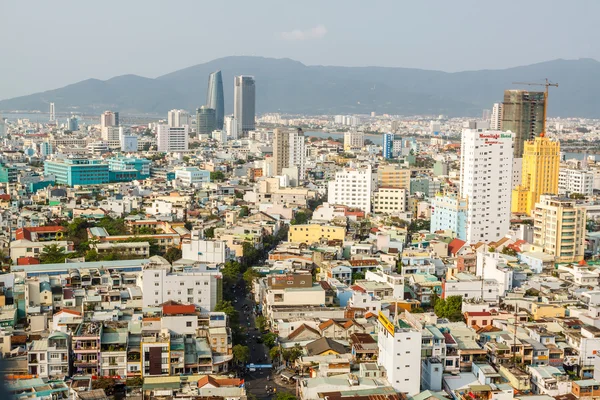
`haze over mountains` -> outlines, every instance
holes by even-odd
[[[308,66],[294,60],[257,57],[235,57],[222,58],[173,72],[154,79],[133,75],[118,76],[105,81],[90,79],[53,90],[0,101],[0,110],[48,110],[48,103],[55,102],[57,112],[100,113],[108,108],[126,114],[150,114],[165,115],[169,109],[182,108],[191,112],[205,103],[209,73],[220,69],[223,75],[226,114],[233,113],[233,76],[242,74],[256,76],[256,113],[275,112],[312,114],[359,114],[372,112],[406,115],[425,114],[446,114],[452,116],[480,116],[483,108],[491,109],[493,103],[502,101],[504,89],[523,88],[542,91],[542,87],[513,85],[512,82],[542,82],[545,77],[559,84],[559,88],[550,88],[549,116],[600,118],[600,62],[592,59],[558,60],[500,70],[467,71],[454,73],[406,68],[368,67]]]

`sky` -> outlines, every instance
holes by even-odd
[[[600,58],[600,25],[596,20],[600,12],[600,0],[524,0],[483,1],[479,0],[430,0],[424,1],[392,0],[311,0],[293,1],[271,0],[168,0],[2,0],[0,30],[0,100],[60,87],[90,78],[105,79],[126,74],[155,77],[183,68],[231,55],[250,55],[294,59],[309,65],[376,66],[406,67],[449,71],[498,69],[557,59]]]

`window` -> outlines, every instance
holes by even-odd
[[[186,321],[186,327],[192,327],[192,321]]]
[[[154,276],[155,278],[159,278],[159,273],[155,273]]]
[[[155,286],[159,287],[158,286],[160,285],[159,282],[155,282]]]

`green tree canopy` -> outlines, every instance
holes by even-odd
[[[39,258],[42,264],[63,263],[67,257],[65,253],[65,248],[60,246],[56,244],[51,244],[43,248]]]
[[[277,337],[277,335],[273,333],[269,332],[270,333],[267,333],[262,336],[263,342],[264,344],[270,348],[274,347],[276,343]]]
[[[240,344],[236,344],[232,349],[233,358],[235,362],[239,364],[243,364],[247,363],[250,359],[250,351],[248,347]]]
[[[229,326],[239,326],[239,313],[235,308],[230,301],[221,301],[216,304],[214,312],[223,312],[228,316],[229,320]]]
[[[214,172],[210,172],[210,177],[211,181],[223,181],[225,178],[225,174],[221,171],[212,171]]]
[[[214,238],[215,227],[209,227],[204,230],[204,237],[208,239],[210,239]]]
[[[290,221],[291,225],[300,225],[308,223],[309,217],[306,212],[300,211],[299,211],[295,213],[294,218]]]
[[[441,318],[446,318],[453,322],[461,321],[463,320],[462,309],[462,296],[450,296],[444,299],[438,299],[435,303],[434,310],[436,315]]]
[[[165,253],[164,258],[171,263],[180,259],[181,259],[182,255],[182,250],[176,247],[169,247]]]

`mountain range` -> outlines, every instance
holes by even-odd
[[[375,67],[307,66],[295,60],[240,56],[222,58],[176,71],[153,79],[134,75],[118,76],[107,80],[89,79],[56,89],[0,101],[0,110],[46,111],[50,102],[55,102],[57,111],[98,114],[106,110],[119,111],[124,114],[146,114],[165,115],[169,109],[182,108],[191,112],[205,103],[208,77],[211,72],[221,70],[223,75],[226,114],[233,113],[233,76],[238,75],[254,75],[256,82],[256,113],[276,112],[302,114],[363,114],[372,112],[404,115],[443,114],[451,116],[480,116],[483,109],[491,109],[494,102],[502,102],[504,89],[520,88],[542,91],[542,86],[513,85],[516,81],[541,83],[545,77],[559,84],[559,88],[550,88],[549,116],[600,118],[600,62],[592,59],[565,60],[561,59],[506,69],[457,72],[453,73],[409,68]]]

